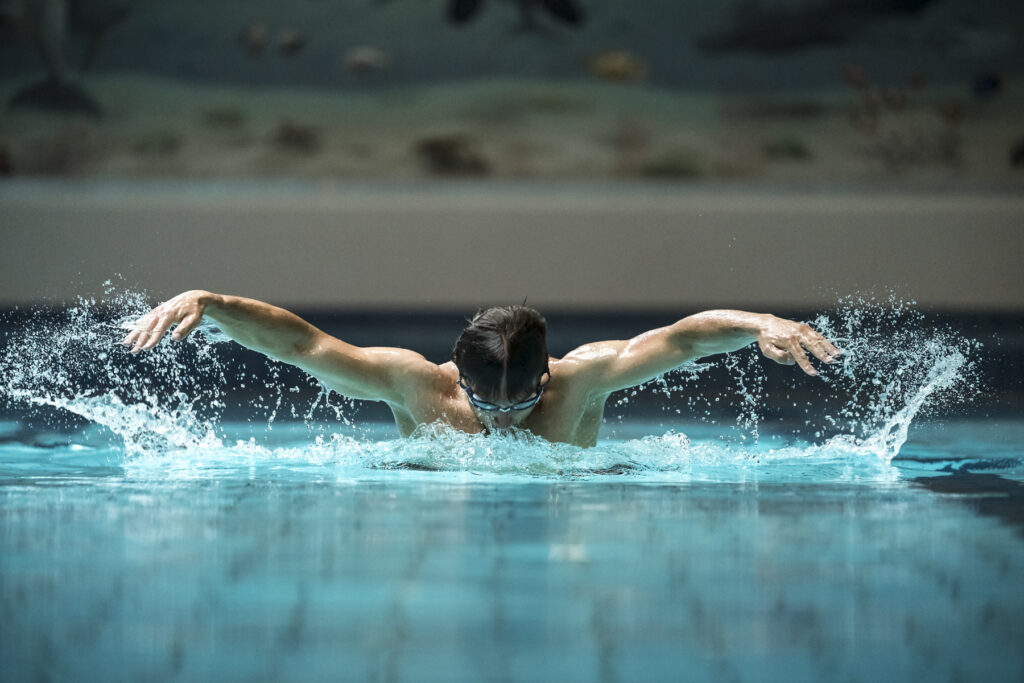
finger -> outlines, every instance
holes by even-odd
[[[133,353],[137,353],[141,351],[150,349],[159,342],[161,335],[155,330],[145,330],[136,342],[132,350]]]
[[[140,346],[148,334],[149,330],[150,329],[139,326],[128,335],[122,343],[128,346],[132,346],[131,352],[137,352],[138,349],[133,347]]]
[[[131,353],[136,354],[140,352],[148,341],[151,330],[140,330],[131,349]]]
[[[148,333],[144,342],[140,345],[140,350],[149,350],[156,346],[159,342],[162,336],[154,330]]]
[[[832,362],[842,354],[842,351],[831,343],[827,338],[816,331],[812,330],[812,334],[813,346],[808,346],[817,357],[826,362]]]
[[[174,321],[173,317],[168,315],[161,318],[150,334],[148,339],[142,348],[145,349],[150,349],[157,345]]]
[[[136,321],[132,329],[121,342],[127,346],[132,344],[138,340],[139,336],[145,333],[154,326],[152,323],[156,309],[155,309],[141,317]]]
[[[172,339],[179,341],[187,337],[199,324],[201,320],[201,316],[193,314],[188,316],[179,323],[172,334]]]
[[[133,353],[137,353],[145,349],[151,348],[160,337],[162,333],[158,333],[159,327],[159,321],[154,321],[148,329],[142,329],[139,334],[131,351]]]
[[[794,340],[788,350],[793,357],[797,365],[807,374],[811,376],[817,376],[818,373],[809,360],[803,348],[798,340]]]
[[[759,342],[759,346],[764,356],[780,364],[787,365],[791,365],[795,362],[792,357],[787,351],[772,344],[764,342]]]
[[[843,352],[836,347],[826,338],[823,335],[815,334],[815,344],[812,350],[818,358],[828,363],[834,362]]]
[[[831,349],[831,345],[822,337],[819,337],[804,345],[815,357],[824,362],[830,364],[834,362],[835,358]]]
[[[128,334],[126,341],[130,337],[135,341],[138,337],[153,329],[155,323],[160,311],[160,306],[159,306],[139,317]]]

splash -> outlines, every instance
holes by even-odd
[[[85,396],[70,398],[28,395],[18,389],[9,393],[14,398],[20,398],[34,405],[58,408],[82,417],[91,422],[105,427],[122,440],[126,455],[131,456],[180,450],[219,448],[224,446],[208,425],[197,419],[191,405],[183,400],[177,407],[159,406],[143,403],[125,404],[117,395]]]
[[[294,369],[241,350],[209,324],[181,343],[163,342],[150,352],[132,356],[118,342],[134,320],[150,309],[144,294],[110,290],[104,300],[81,300],[71,307],[16,312],[4,320],[4,346],[0,356],[0,397],[12,406],[37,410],[29,419],[73,433],[84,420],[107,431],[125,469],[206,476],[216,469],[245,467],[263,472],[303,472],[349,479],[384,472],[408,477],[413,472],[481,477],[558,478],[637,476],[651,481],[752,480],[785,470],[787,477],[848,479],[892,477],[891,463],[908,439],[910,427],[921,414],[970,401],[979,386],[975,364],[980,344],[929,322],[910,303],[847,298],[811,323],[844,350],[843,363],[822,369],[821,379],[810,379],[790,368],[777,379],[755,348],[687,365],[644,386],[613,397],[610,405],[626,409],[642,395],[654,395],[664,406],[664,420],[642,426],[648,433],[603,439],[596,448],[582,449],[515,431],[487,437],[462,433],[439,424],[422,426],[410,439],[375,438],[351,421],[352,406]],[[770,417],[785,412],[781,434],[764,431]],[[732,411],[732,424],[721,423],[722,405]]]
[[[949,328],[927,323],[925,315],[913,308],[913,303],[891,298],[882,301],[852,297],[841,300],[833,312],[819,316],[812,324],[824,334],[837,341],[844,351],[844,361],[835,374],[826,374],[822,402],[826,409],[817,420],[807,420],[807,426],[815,428],[816,435],[832,432],[846,433],[849,440],[890,463],[908,438],[908,430],[917,416],[930,409],[937,414],[950,406],[962,407],[973,400],[984,387],[976,360],[983,348],[979,342],[965,338]]]

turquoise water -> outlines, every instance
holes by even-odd
[[[573,681],[1020,680],[1024,675],[1024,421],[956,418],[954,414],[984,387],[970,360],[978,344],[924,322],[911,307],[843,304],[817,322],[849,351],[844,366],[825,376],[818,397],[780,421],[767,420],[767,404],[788,401],[785,387],[767,386],[756,355],[743,353],[720,359],[736,379],[717,396],[697,395],[707,368],[692,366],[644,389],[663,397],[666,409],[651,419],[629,418],[630,392],[612,400],[628,417],[609,419],[597,448],[580,449],[516,434],[482,438],[433,427],[410,439],[397,438],[392,425],[353,419],[352,407],[333,396],[295,394],[287,370],[233,360],[212,331],[196,341],[130,360],[113,343],[142,298],[115,294],[112,306],[86,302],[43,320],[30,317],[8,328],[0,365],[9,417],[0,423],[0,674],[3,680]]]
[[[1024,526],[1020,525],[1023,423],[1001,424],[995,434],[982,423],[949,424],[912,433],[912,457],[854,476],[839,462],[760,462],[749,452],[728,463],[717,439],[692,436],[689,444],[666,436],[659,452],[677,451],[677,467],[665,473],[579,474],[640,448],[635,440],[605,441],[567,474],[513,475],[478,466],[442,472],[372,468],[408,453],[405,440],[361,441],[361,465],[334,450],[312,455],[305,424],[276,429],[274,445],[242,452],[130,460],[89,431],[74,444],[29,445],[8,440],[0,450],[0,649],[6,680],[394,680],[398,681],[503,680],[1020,680],[1024,659],[1019,645],[1024,628]],[[992,476],[992,471],[1015,476],[967,493],[934,493],[915,479]],[[983,469],[979,475],[944,474],[949,465]]]

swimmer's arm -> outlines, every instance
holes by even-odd
[[[645,332],[632,339],[600,342],[583,346],[566,356],[566,360],[576,360],[582,376],[586,377],[592,393],[605,394],[646,382],[688,361],[737,350],[756,341],[765,356],[781,364],[796,364],[809,375],[817,375],[807,356],[808,351],[823,362],[830,363],[841,353],[828,340],[807,325],[769,315],[730,310],[715,310],[689,316],[672,325]]]
[[[204,317],[214,321],[221,330],[241,345],[304,370],[320,380],[331,389],[351,398],[386,401],[400,403],[407,390],[402,384],[402,378],[415,378],[423,373],[412,372],[428,362],[418,354],[402,349],[357,347],[330,336],[290,311],[256,300],[193,289],[162,304],[138,321],[133,331],[122,340],[134,353],[154,347],[173,324],[177,326],[171,335],[175,341],[183,340],[198,326]]]

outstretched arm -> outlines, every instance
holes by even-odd
[[[223,332],[242,345],[305,370],[339,393],[354,398],[401,403],[408,391],[401,383],[414,380],[429,363],[418,354],[407,350],[394,348],[360,348],[332,337],[289,311],[252,299],[216,294],[201,290],[193,290],[181,294],[161,304],[137,321],[135,327],[122,341],[134,353],[153,348],[170,328],[177,324],[171,336],[176,342],[186,338],[205,317],[214,321]]]
[[[808,357],[809,353],[825,363],[833,363],[841,352],[824,337],[807,325],[769,315],[730,310],[717,310],[695,314],[668,326],[646,332],[630,340],[608,341],[582,346],[566,356],[565,360],[577,363],[579,372],[587,379],[592,393],[607,393],[646,382],[690,360],[736,350],[756,341],[765,356],[781,364],[791,365],[796,364],[809,375],[818,375]]]

